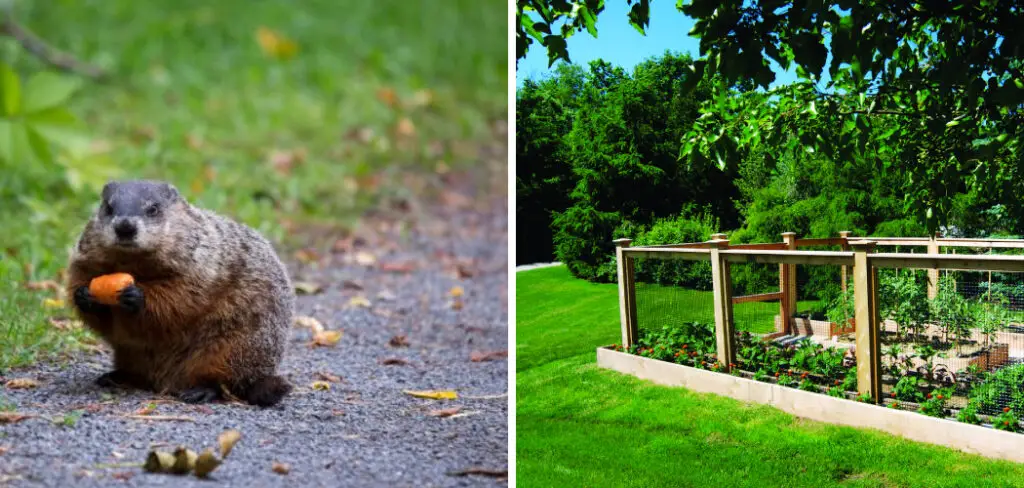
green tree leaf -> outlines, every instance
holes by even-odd
[[[20,79],[16,73],[7,65],[0,63],[0,115],[13,116],[20,113],[22,99]]]
[[[38,72],[30,78],[25,87],[25,96],[22,110],[26,113],[33,113],[66,104],[70,97],[80,88],[81,83],[78,79],[60,75],[50,72]]]

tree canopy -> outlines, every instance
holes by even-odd
[[[932,230],[947,224],[958,207],[957,195],[982,194],[1004,201],[1005,213],[1019,215],[1022,132],[1020,107],[1024,99],[1024,76],[1021,71],[1024,12],[1013,2],[933,2],[728,0],[693,0],[676,4],[679,10],[696,21],[690,34],[700,39],[700,57],[686,68],[694,75],[682,88],[691,90],[704,81],[716,95],[702,102],[696,124],[680,138],[678,158],[692,166],[711,161],[727,172],[739,162],[741,152],[761,151],[771,166],[784,154],[815,154],[841,165],[852,164],[863,175],[897,173],[905,188],[903,204],[908,214]],[[547,49],[549,61],[570,60],[565,38],[583,30],[597,37],[596,19],[604,10],[603,0],[517,0],[517,57],[524,58],[534,40]],[[649,23],[649,1],[627,1],[631,7],[627,21],[642,33]],[[774,66],[795,70],[799,81],[773,89]],[[743,81],[759,88],[737,96],[727,95],[726,87]]]

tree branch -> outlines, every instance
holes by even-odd
[[[27,29],[15,21],[9,9],[0,14],[0,34],[15,39],[25,50],[46,63],[66,72],[77,74],[95,80],[101,80],[107,77],[106,72],[100,68],[78,60],[69,54],[62,52],[51,46]]]

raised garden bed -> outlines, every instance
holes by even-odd
[[[741,332],[736,340],[737,354],[734,364],[722,369],[715,356],[716,344],[713,326],[696,322],[644,332],[636,344],[625,351],[618,345],[608,346],[614,350],[650,359],[715,372],[728,368],[731,375],[755,381],[793,388],[843,399],[857,399],[857,375],[852,351],[835,343],[827,347],[808,339],[796,343],[782,344],[771,339],[771,334],[762,336]],[[953,370],[938,362],[937,350],[927,345],[916,345],[922,356],[902,355],[898,358],[883,356],[882,402],[891,408],[913,411],[935,417],[954,419],[964,423],[985,424],[1000,430],[1022,431],[1019,415],[1024,414],[1024,364],[1016,364],[989,372],[978,369]],[[984,357],[991,362],[994,355],[1001,364],[1005,362],[1005,348],[988,348],[974,360]]]
[[[894,408],[889,408],[827,395],[782,386],[764,381],[756,381],[737,375],[724,374],[619,351],[613,346],[597,348],[597,362],[600,367],[617,371],[668,386],[681,386],[695,391],[726,396],[742,401],[766,404],[798,416],[814,420],[863,428],[875,428],[912,440],[946,446],[988,457],[1024,462],[1024,435],[923,415]]]

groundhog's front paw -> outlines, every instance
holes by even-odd
[[[89,290],[88,286],[81,286],[75,290],[73,300],[76,307],[81,311],[85,313],[92,313],[94,314],[106,309],[108,307],[100,303],[93,297]]]
[[[133,284],[121,290],[118,295],[118,301],[121,307],[131,313],[137,313],[144,309],[145,303],[144,293],[141,288]]]
[[[179,399],[183,401],[183,402],[195,404],[212,402],[220,398],[220,393],[218,390],[208,386],[199,386],[182,391],[179,395]]]

